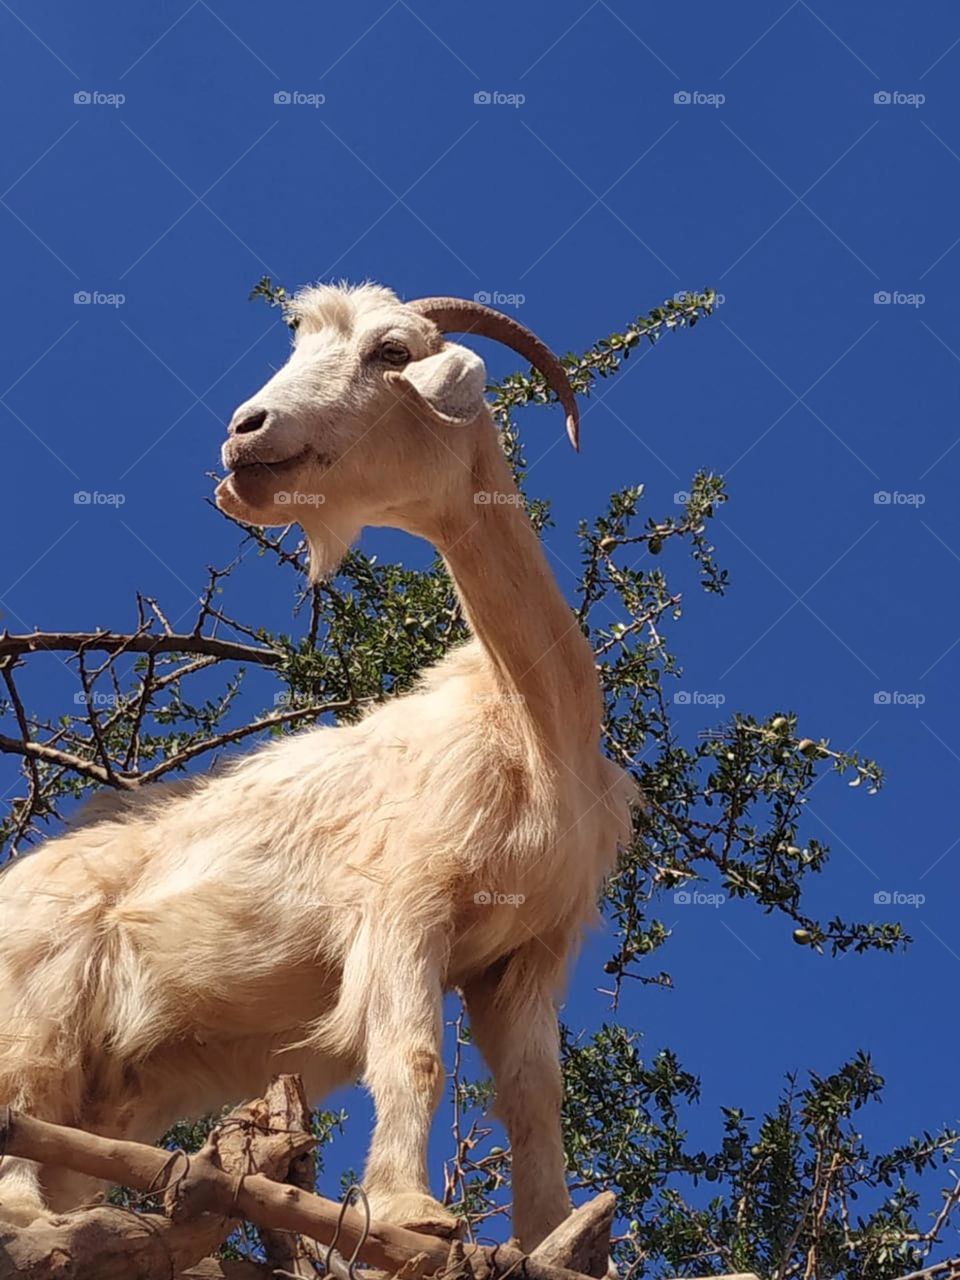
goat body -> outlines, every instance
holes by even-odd
[[[425,1048],[416,1006],[390,1016],[422,982],[468,990],[504,960],[523,969],[505,997],[521,1004],[535,973],[558,985],[563,962],[595,911],[595,891],[627,829],[631,781],[598,752],[586,777],[539,753],[512,701],[491,682],[477,642],[469,642],[429,673],[420,690],[376,709],[355,726],[309,730],[266,746],[215,775],[119,797],[117,813],[81,826],[11,865],[0,881],[0,1096],[32,1114],[120,1136],[154,1140],[177,1116],[198,1114],[257,1092],[275,1070],[301,1070],[312,1098],[368,1069],[370,1049],[385,1026],[391,1039],[377,1049],[384,1064],[419,1052],[419,1074],[440,1075],[434,1047]],[[54,1172],[47,1196],[52,1208],[66,1207],[81,1192],[73,1178],[59,1196]],[[20,1168],[21,1189],[30,1199],[32,1170]],[[0,1175],[0,1200],[17,1198]]]
[[[429,1192],[425,1154],[430,1121],[442,1088],[442,998],[452,986],[463,991],[474,1039],[492,1071],[512,1151],[514,1232],[530,1250],[569,1213],[560,1125],[561,1088],[555,998],[584,928],[595,918],[599,885],[629,833],[634,782],[598,750],[602,707],[592,651],[559,591],[525,513],[483,397],[486,375],[479,357],[441,337],[444,324],[482,324],[539,365],[567,408],[570,439],[577,439],[574,396],[558,362],[529,331],[472,303],[447,299],[406,306],[385,288],[312,288],[293,301],[301,324],[289,363],[234,415],[223,457],[231,473],[217,489],[220,506],[249,523],[286,523],[295,508],[318,571],[331,569],[363,525],[390,525],[430,540],[447,562],[474,637],[426,674],[416,691],[380,706],[354,726],[315,729],[263,747],[217,774],[95,802],[80,826],[15,863],[0,879],[0,1099],[43,1118],[144,1141],[158,1137],[175,1117],[198,1115],[259,1091],[271,1071],[299,1071],[312,1100],[361,1074],[374,1097],[377,1118],[364,1179],[374,1216],[412,1226],[451,1224]],[[7,1159],[0,1167],[0,1215],[20,1220],[79,1203],[91,1189],[75,1176]],[[312,497],[293,508],[290,490]]]

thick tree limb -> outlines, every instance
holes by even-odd
[[[315,1280],[316,1273],[306,1245],[299,1236],[261,1226],[260,1237],[263,1244],[267,1263],[294,1276]],[[311,1124],[310,1111],[300,1078],[296,1076],[282,1077],[288,1082],[282,1098],[282,1105],[276,1105],[271,1109],[270,1126],[291,1131],[310,1132]],[[290,1161],[285,1182],[310,1193],[314,1190],[316,1179],[316,1160],[313,1146]]]
[[[574,1210],[530,1255],[534,1260],[578,1272],[599,1279],[608,1273],[611,1228],[616,1206],[616,1196],[610,1192],[604,1192]]]
[[[32,633],[0,635],[0,657],[46,651],[76,652],[93,651],[110,653],[123,652],[156,654],[169,653],[189,653],[276,667],[284,660],[284,654],[279,650],[224,640],[216,637],[192,634],[115,633],[107,631],[87,633],[75,632],[60,633],[36,631]]]
[[[269,1133],[269,1117],[290,1104],[291,1077],[278,1077],[267,1097],[235,1113],[211,1134],[204,1149],[188,1158],[171,1159],[170,1153],[140,1144],[102,1137],[11,1112],[4,1135],[6,1154],[67,1168],[144,1192],[164,1191],[169,1218],[138,1214],[105,1206],[82,1210],[17,1231],[0,1232],[0,1280],[17,1274],[44,1280],[54,1275],[71,1280],[116,1280],[134,1273],[143,1280],[163,1280],[198,1263],[228,1232],[231,1219],[245,1218],[259,1227],[301,1234],[326,1245],[332,1241],[339,1221],[339,1249],[349,1255],[360,1243],[359,1256],[366,1263],[393,1275],[402,1270],[408,1280],[446,1270],[450,1241],[386,1223],[373,1222],[365,1239],[362,1214],[272,1178],[285,1175],[288,1161],[309,1149],[313,1139],[306,1133]],[[463,1246],[464,1261],[473,1280],[490,1280],[522,1266],[528,1280],[583,1280],[575,1271],[527,1257],[510,1244],[495,1247]],[[60,1272],[49,1269],[55,1257],[70,1261]],[[77,1270],[72,1259],[84,1257],[84,1268]]]
[[[189,1212],[182,1205],[175,1219],[103,1205],[37,1221],[25,1229],[0,1225],[0,1280],[21,1276],[31,1280],[92,1280],[166,1280],[197,1264],[222,1242],[236,1223],[229,1202],[222,1213]],[[8,1156],[24,1155],[148,1192],[174,1190],[185,1167],[185,1157],[139,1144],[115,1141],[11,1113],[0,1140]],[[290,1077],[278,1077],[263,1098],[237,1108],[220,1126],[217,1145],[219,1176],[235,1187],[251,1167],[263,1171],[258,1176],[286,1176],[289,1162],[313,1143],[308,1133],[271,1132],[268,1127],[270,1115],[285,1106]],[[248,1280],[245,1276],[224,1271],[222,1280]]]
[[[234,1150],[236,1135],[228,1125],[213,1131],[205,1147],[185,1161],[171,1162],[169,1153],[143,1144],[106,1138],[10,1111],[5,1143],[6,1154],[66,1168],[143,1192],[166,1189],[174,1223],[245,1218],[259,1226],[301,1233],[328,1244],[333,1238],[341,1210],[338,1204],[271,1180],[269,1172],[249,1172],[249,1168],[265,1169],[262,1157],[238,1171]],[[363,1259],[392,1273],[420,1254],[427,1260],[419,1274],[441,1268],[447,1260],[448,1242],[388,1224],[374,1224],[363,1250]],[[123,1211],[100,1208],[60,1217],[58,1227],[38,1223],[16,1234],[20,1237],[43,1234],[49,1252],[54,1246],[56,1232],[69,1234],[91,1215],[101,1215],[100,1231],[119,1230]],[[353,1209],[344,1213],[339,1245],[351,1252],[363,1233],[363,1217]],[[284,1152],[289,1159],[308,1149],[314,1139],[305,1134],[282,1135]],[[211,1244],[176,1262],[179,1268],[192,1265],[220,1241],[223,1231]],[[155,1222],[138,1227],[141,1236],[156,1229]],[[2,1266],[5,1237],[0,1236],[0,1277],[4,1276]],[[85,1280],[99,1277],[99,1272],[87,1271]],[[169,1262],[162,1279],[169,1280]],[[142,1221],[143,1215],[135,1216],[134,1225]]]

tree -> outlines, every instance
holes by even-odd
[[[601,903],[615,944],[599,981],[611,1020],[591,1039],[565,1032],[565,1133],[573,1184],[578,1191],[612,1189],[618,1196],[617,1262],[631,1277],[754,1271],[763,1276],[887,1280],[929,1264],[953,1224],[960,1183],[935,1196],[935,1170],[951,1160],[960,1135],[942,1128],[880,1153],[871,1153],[857,1129],[861,1109],[881,1095],[882,1082],[863,1053],[824,1078],[788,1079],[776,1111],[754,1120],[735,1105],[724,1110],[724,1138],[717,1152],[692,1151],[681,1125],[698,1097],[698,1083],[667,1050],[644,1062],[635,1032],[620,1019],[619,998],[625,982],[670,984],[657,956],[669,938],[657,904],[701,880],[789,921],[796,944],[831,953],[898,950],[910,942],[898,924],[812,919],[802,906],[806,879],[828,867],[829,849],[800,832],[805,797],[825,769],[873,794],[883,781],[876,763],[798,734],[796,717],[786,709],[736,716],[685,745],[672,722],[668,686],[680,669],[671,638],[683,604],[662,566],[689,554],[703,590],[721,597],[728,583],[709,537],[710,519],[726,498],[722,477],[702,472],[692,478],[681,515],[644,516],[641,486],[615,491],[602,513],[579,524],[580,576],[571,607],[594,647],[606,699],[605,750],[639,779],[646,805]],[[333,582],[310,585],[305,577],[305,549],[292,527],[277,534],[240,527],[238,559],[209,570],[191,627],[176,631],[155,599],[138,596],[132,631],[0,636],[2,751],[19,758],[23,785],[0,829],[7,859],[56,829],[75,801],[96,787],[130,789],[213,764],[223,750],[325,720],[352,722],[371,704],[409,689],[417,673],[466,636],[465,624],[441,561],[421,572],[351,551]],[[490,1085],[468,1073],[469,1027],[459,1018],[452,1071],[452,1152],[446,1166],[445,1201],[466,1220],[471,1238],[487,1236],[509,1204],[509,1160],[485,1115]],[[708,292],[672,299],[565,363],[576,389],[587,395],[597,379],[613,377],[638,346],[710,316],[715,298]],[[289,574],[295,598],[290,632],[271,632],[240,620],[226,600],[244,576],[240,559],[251,547]],[[513,413],[551,398],[540,375],[517,373],[491,388],[504,448],[523,487],[525,460]],[[64,654],[79,680],[75,709],[52,720],[29,711],[33,672]],[[243,690],[255,668],[269,671],[272,691],[258,715]],[[526,493],[529,515],[541,534],[551,526],[548,502]],[[284,291],[264,278],[252,294],[282,304]],[[334,1140],[339,1118],[324,1114],[318,1129],[325,1142]]]

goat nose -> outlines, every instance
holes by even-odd
[[[252,433],[260,429],[265,422],[268,415],[267,410],[260,409],[246,412],[238,418],[234,418],[229,427],[229,432],[236,435]]]

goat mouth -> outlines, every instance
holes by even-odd
[[[237,462],[217,486],[215,497],[218,507],[241,521],[257,519],[260,523],[267,513],[278,509],[277,504],[291,503],[291,491],[297,487],[296,475],[311,459],[313,451],[307,448],[283,460]]]
[[[265,461],[254,459],[247,463],[240,463],[232,467],[230,471],[230,477],[242,481],[248,478],[253,479],[279,476],[301,465],[308,457],[310,450],[306,448],[285,459]]]

